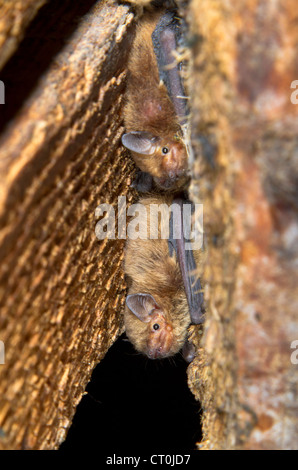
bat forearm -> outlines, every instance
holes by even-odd
[[[176,252],[185,290],[186,296],[188,303],[190,316],[193,324],[201,324],[204,320],[204,299],[200,279],[196,275],[197,268],[193,252],[194,251],[185,249],[185,242],[183,224],[183,201],[179,198],[173,199],[173,204],[177,204],[180,208],[180,238],[176,239],[171,239],[171,243],[175,249]],[[170,230],[170,236],[173,236],[173,227]],[[189,200],[187,204],[190,204]]]
[[[173,13],[167,12],[161,18],[152,35],[154,50],[157,60],[160,78],[165,84],[174,107],[180,126],[184,125],[186,122],[188,112],[184,89],[181,76],[179,69],[180,65],[177,60],[177,53],[178,41],[180,33],[179,29],[180,27]]]
[[[164,75],[167,77],[165,81],[166,85],[177,115],[179,123],[182,126],[187,122],[187,103],[179,69],[179,65],[174,53],[176,49],[176,37],[174,32],[169,27],[160,34],[161,50],[163,59],[161,64],[165,71]]]

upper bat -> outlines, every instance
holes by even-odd
[[[172,237],[169,219],[168,209],[174,198],[156,196],[143,198],[139,201],[146,209],[147,217],[139,218],[139,232],[143,239],[127,239],[125,258],[125,271],[129,280],[129,288],[124,315],[126,334],[137,350],[145,354],[150,358],[162,358],[176,354],[182,347],[186,340],[188,327],[191,322],[197,323],[202,321],[203,305],[199,302],[199,311],[193,316],[192,302],[191,297],[202,296],[201,292],[194,291],[189,295],[186,291],[186,284],[189,283],[188,290],[202,289],[192,280],[199,277],[199,270],[202,264],[202,253],[198,250],[191,252],[183,262],[186,266],[181,269],[181,261],[180,256],[185,258],[185,253],[179,253],[180,247],[176,251],[174,239],[160,238],[161,232]],[[160,220],[149,217],[151,204],[160,206],[162,215]],[[192,258],[191,269],[196,269],[196,277],[194,272],[189,272],[188,258]],[[150,231],[159,237],[154,239],[149,239]]]
[[[186,112],[184,94],[178,65],[173,54],[177,46],[177,39],[179,32],[179,25],[174,16],[174,12],[159,11],[147,12],[141,19],[138,25],[128,65],[128,74],[126,100],[124,112],[124,117],[127,133],[123,135],[122,140],[123,145],[130,150],[137,165],[141,170],[150,174],[158,186],[164,189],[178,188],[184,185],[187,180],[188,157],[186,148],[183,138],[182,126],[185,121]]]

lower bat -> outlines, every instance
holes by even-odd
[[[146,210],[145,215],[139,220],[139,233],[142,239],[128,239],[125,256],[125,270],[129,283],[129,288],[124,315],[126,334],[136,349],[152,359],[168,357],[177,353],[183,346],[186,340],[188,328],[191,322],[196,323],[202,323],[204,310],[201,285],[196,282],[192,284],[195,277],[194,268],[198,278],[202,263],[202,254],[201,250],[191,251],[186,255],[184,243],[171,238],[171,223],[169,217],[169,209],[173,202],[173,198],[156,196],[143,198],[139,201]],[[153,205],[160,208],[161,214],[161,219],[149,217]],[[168,232],[170,238],[166,239],[160,238],[160,234]],[[150,233],[158,234],[158,238],[150,239]],[[181,214],[181,202],[176,202]],[[193,289],[199,289],[198,293]]]

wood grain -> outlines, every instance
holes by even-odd
[[[122,111],[127,57],[133,33],[133,16],[126,7],[110,1],[99,1],[88,13],[77,20],[77,27],[58,53],[53,57],[47,70],[39,78],[36,85],[0,136],[0,225],[0,337],[5,345],[5,364],[0,366],[0,444],[2,449],[55,449],[63,441],[73,416],[94,368],[123,329],[121,312],[124,304],[126,288],[122,268],[124,240],[98,240],[95,235],[95,208],[103,202],[117,207],[118,195],[127,195],[127,204],[133,199],[129,187],[134,165],[121,146],[120,138],[123,132]]]

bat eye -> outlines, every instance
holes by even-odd
[[[162,153],[165,154],[167,154],[169,152],[169,148],[167,147],[163,147],[162,149]]]
[[[155,331],[159,329],[160,327],[161,326],[157,323],[156,322],[153,326],[153,328]]]

